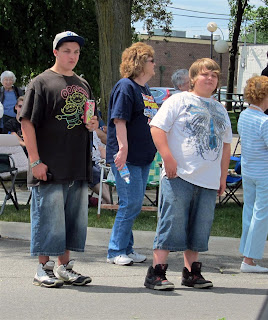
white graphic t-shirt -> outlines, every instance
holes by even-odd
[[[177,162],[177,175],[183,179],[195,185],[211,189],[219,189],[221,170],[221,163],[223,143],[231,143],[232,139],[231,123],[228,114],[223,105],[211,98],[205,98],[197,96],[189,92],[181,92],[173,95],[165,101],[149,125],[163,129],[167,134],[168,146]],[[165,175],[165,169],[163,165],[163,175]]]

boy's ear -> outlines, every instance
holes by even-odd
[[[55,49],[53,51],[54,56],[57,57],[58,53],[58,51],[59,50]]]

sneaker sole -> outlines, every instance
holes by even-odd
[[[84,280],[84,281],[80,283],[72,282],[71,285],[78,286],[83,286],[87,284],[91,283],[92,279],[88,279]]]
[[[199,288],[197,289],[208,288],[213,287],[213,284],[212,283],[200,284],[189,285],[182,283],[180,284],[187,287]]]
[[[158,290],[172,291],[176,288],[175,287],[174,285],[167,285],[157,286],[150,284],[144,283],[144,286],[149,289]]]
[[[143,260],[136,260],[138,261],[133,260],[133,263],[142,263],[146,261],[147,259],[147,258]]]
[[[113,264],[121,266],[129,266],[133,265],[133,261],[129,262],[131,263],[126,264],[122,264],[116,263],[107,259],[107,263]]]
[[[49,288],[58,288],[62,287],[64,283],[62,282],[57,282],[53,284],[47,284],[39,281],[35,279],[33,281],[33,285],[44,287]]]

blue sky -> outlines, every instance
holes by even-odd
[[[207,24],[212,21],[217,23],[218,27],[222,30],[225,40],[229,39],[228,38],[228,20],[222,20],[224,19],[228,19],[229,9],[228,0],[191,0],[193,1],[185,0],[172,0],[173,4],[171,6],[183,9],[183,10],[176,9],[168,7],[167,10],[177,15],[173,15],[173,25],[172,29],[175,30],[186,31],[186,36],[191,37],[194,35],[210,35],[210,33],[207,29]],[[264,6],[264,3],[260,0],[249,0],[249,4],[257,6]],[[137,23],[133,26],[135,26],[137,31],[144,33],[142,26],[142,23]],[[193,10],[203,12],[210,13],[214,13],[212,14],[199,13],[185,10]],[[199,17],[206,17],[208,18],[203,18],[185,17],[181,15],[185,15]],[[214,34],[223,36],[222,35],[221,31],[218,29]]]

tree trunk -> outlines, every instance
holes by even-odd
[[[119,68],[121,61],[121,55],[125,48],[130,47],[132,38],[131,31],[131,12],[132,0],[95,0],[96,13],[99,32],[99,50],[100,72],[101,105],[101,109],[103,118],[106,122],[107,116],[107,112],[110,94],[111,90],[115,84],[120,78]]]
[[[242,20],[245,8],[246,8],[248,0],[237,0],[236,5],[238,7],[235,21],[235,25],[233,34],[232,39],[232,44],[230,52],[229,63],[228,73],[227,86],[227,93],[233,93],[234,91],[234,80],[235,74],[236,58],[238,50],[238,39],[239,37]],[[230,111],[232,110],[232,102],[227,102],[227,110]],[[232,95],[227,95],[227,99],[232,99]]]

